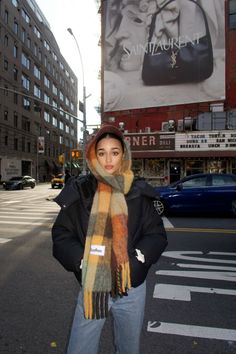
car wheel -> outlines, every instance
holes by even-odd
[[[21,190],[23,190],[23,186],[24,185],[20,184],[18,189]]]
[[[158,214],[161,216],[164,214],[165,208],[163,202],[159,200],[154,200],[154,206]]]
[[[32,190],[34,187],[35,189],[35,185],[31,185]]]
[[[232,211],[235,216],[236,216],[236,200],[234,201],[232,201]]]

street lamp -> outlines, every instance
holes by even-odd
[[[82,72],[83,90],[83,122],[82,120],[83,126],[83,165],[82,174],[85,175],[86,175],[86,142],[87,138],[86,133],[87,135],[86,129],[87,131],[86,116],[86,90],[84,76],[84,71],[83,62],[79,46],[76,38],[71,28],[68,28],[67,30],[74,39],[78,50],[81,64]]]

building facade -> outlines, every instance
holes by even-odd
[[[139,35],[139,42],[144,36],[143,28],[148,19],[145,12],[149,2],[144,7],[132,4],[129,0],[124,7],[117,1],[116,12],[106,2],[102,8],[102,38],[103,60],[102,100],[103,106],[102,120],[116,125],[122,129],[131,146],[134,160],[134,172],[148,179],[155,184],[165,184],[173,182],[186,175],[203,172],[236,173],[236,18],[236,0],[210,0],[207,2],[199,1],[204,10],[210,31],[210,36],[213,49],[213,72],[210,77],[195,83],[155,84],[151,86],[142,83],[142,71],[137,65],[137,57],[144,45],[137,41]],[[176,7],[172,15],[180,14],[180,18],[185,21],[180,30],[184,27],[188,29],[186,37],[190,37],[192,25],[196,26],[202,21],[202,12],[190,2],[186,0],[176,0]],[[164,23],[165,16],[161,17],[161,12],[158,11],[159,21],[163,20],[163,33],[159,32],[159,48],[162,39],[169,29],[168,22]],[[114,55],[118,45],[118,39],[123,51],[123,55],[118,65],[118,52]],[[178,40],[169,41],[169,46],[179,44],[184,37],[179,35]],[[127,36],[134,30],[136,26],[136,43],[131,46],[135,39]],[[112,23],[117,24],[114,17],[120,12],[119,28],[116,24],[112,29]],[[178,59],[177,52],[172,51],[172,59]],[[129,23],[129,27],[124,32],[123,23]],[[182,42],[183,47],[189,44]],[[196,66],[192,66],[192,70],[196,70]],[[195,13],[193,17],[188,14]],[[146,49],[141,53],[145,55]]]
[[[2,180],[7,180],[13,176],[20,175],[31,175],[40,181],[50,180],[51,176],[60,172],[64,163],[70,161],[71,150],[77,148],[77,78],[62,55],[48,23],[35,0],[0,0],[0,7],[0,172]]]

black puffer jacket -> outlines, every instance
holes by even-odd
[[[80,282],[81,276],[80,264],[83,257],[87,227],[94,194],[96,190],[96,179],[91,175],[78,178],[71,178],[61,192],[54,200],[60,205],[61,209],[54,224],[52,229],[53,251],[53,255],[63,266],[67,271],[73,271]],[[156,211],[153,205],[153,200],[155,196],[153,188],[144,181],[135,179],[129,192],[126,196],[126,200],[128,208],[128,250],[131,272],[131,283],[133,287],[140,285],[146,278],[148,270],[152,264],[156,263],[167,245],[167,239],[162,220]],[[139,249],[145,258],[145,263],[138,261],[136,257],[136,253],[135,249]]]

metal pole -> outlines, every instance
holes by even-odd
[[[86,113],[86,88],[87,87],[83,86],[83,165],[82,174],[85,175],[86,175],[87,172],[86,167],[86,146],[87,134]]]
[[[84,76],[84,70],[82,56],[81,54],[79,45],[76,38],[73,33],[72,29],[70,28],[67,29],[67,30],[73,37],[75,41],[79,54],[81,64],[82,72],[83,90],[83,165],[82,174],[85,175],[86,175],[87,171],[86,166],[86,132],[87,128],[86,121],[86,90]]]

